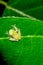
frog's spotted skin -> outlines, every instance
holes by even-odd
[[[9,40],[14,41],[19,41],[21,38],[21,33],[19,29],[15,26],[14,26],[12,30],[11,28],[8,32],[9,38]]]

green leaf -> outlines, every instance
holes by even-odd
[[[43,65],[43,22],[39,20],[35,19],[37,20],[33,19],[35,20],[29,18],[15,17],[8,17],[10,18],[4,17],[6,18],[0,18],[0,22],[4,23],[0,26],[0,51],[2,52],[3,58],[6,62],[7,60],[8,65]],[[6,32],[7,31],[13,27],[10,25],[14,25],[15,23],[17,27],[20,28],[21,32],[22,37],[23,36],[20,41],[16,42],[13,42],[8,39],[8,35],[5,34]]]
[[[37,7],[26,10],[25,9],[25,13],[26,13],[32,16],[41,20],[43,20],[43,6],[39,6]]]
[[[29,15],[39,19],[42,20],[43,20],[43,0],[15,0],[11,1],[13,0],[8,0],[8,5],[10,5],[12,7],[24,12]],[[5,9],[5,10],[3,14],[3,16],[22,16],[18,14],[19,13],[13,12],[13,11],[6,8]],[[41,9],[40,7],[41,5]]]

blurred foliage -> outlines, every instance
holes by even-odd
[[[8,1],[8,5],[12,6],[12,7],[22,11],[28,14],[29,15],[41,20],[43,20],[43,0],[25,0],[27,1],[23,0],[12,0],[14,1],[10,0]],[[3,14],[3,16],[21,16],[15,12],[12,11],[6,8],[5,9],[5,10]]]

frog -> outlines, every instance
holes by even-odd
[[[14,41],[19,41],[21,38],[21,32],[19,28],[17,28],[14,24],[12,29],[9,29],[8,33],[9,39],[9,40]]]

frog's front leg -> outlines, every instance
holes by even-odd
[[[17,29],[16,25],[12,25],[14,30],[17,31],[18,31],[18,27]]]

